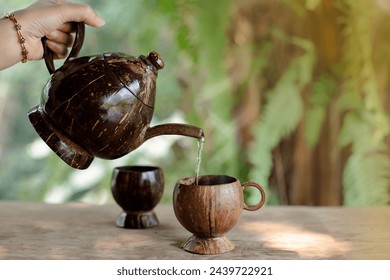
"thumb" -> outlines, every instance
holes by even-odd
[[[73,21],[78,22],[83,22],[88,25],[97,28],[103,26],[105,23],[104,19],[95,12],[90,6],[86,4],[70,3],[64,3],[63,6],[63,18],[64,22],[69,22]]]

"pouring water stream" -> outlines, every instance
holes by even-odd
[[[198,149],[196,165],[195,170],[195,185],[198,185],[198,180],[200,169],[201,160],[201,156],[205,140],[205,137],[201,137],[203,138],[198,139]]]

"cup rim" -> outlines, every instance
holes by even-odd
[[[114,168],[114,170],[121,172],[126,172],[128,173],[133,172],[152,172],[157,170],[161,170],[161,168],[157,166],[147,165],[126,165],[122,166],[119,166]]]
[[[209,174],[207,175],[202,175],[198,176],[198,183],[199,184],[195,185],[196,176],[192,176],[178,179],[177,183],[180,185],[191,186],[201,187],[206,186],[214,186],[231,184],[236,182],[240,180],[232,176],[227,175],[223,174]]]

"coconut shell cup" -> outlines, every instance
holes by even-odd
[[[242,210],[254,211],[259,209],[264,205],[266,198],[265,192],[261,186],[254,182],[248,182],[241,184],[239,180],[233,177],[225,175],[207,175],[197,177],[197,184],[195,184],[196,177],[191,177],[179,179],[175,186],[173,196],[173,206],[176,217],[183,227],[193,234],[190,238],[181,245],[181,248],[192,253],[208,255],[225,253],[234,249],[234,244],[224,235],[228,232],[235,226],[240,217]],[[247,205],[244,201],[243,190],[249,187],[254,187],[258,189],[261,194],[261,200],[255,205]]]

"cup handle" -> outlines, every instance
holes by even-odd
[[[260,191],[261,195],[261,200],[258,204],[254,205],[247,205],[244,200],[244,209],[250,211],[255,211],[261,208],[264,204],[266,200],[266,194],[262,186],[254,182],[250,181],[243,184],[242,185],[243,190],[249,187],[254,187],[258,189]]]

